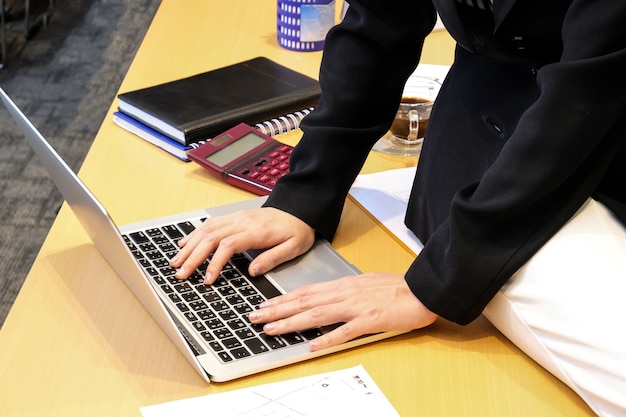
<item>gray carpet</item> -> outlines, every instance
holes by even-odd
[[[7,23],[8,53],[8,65],[0,71],[0,85],[16,102],[73,168],[78,170],[99,128],[161,0],[55,0],[53,13],[44,26],[39,25],[43,20],[35,18],[44,14],[49,0],[31,1],[34,5],[33,28],[27,37],[19,7],[19,0],[8,1],[12,20]],[[62,203],[62,199],[20,134],[5,108],[0,105],[0,269],[0,327],[4,322],[7,315]]]

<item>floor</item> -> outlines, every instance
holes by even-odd
[[[6,1],[9,18],[7,25],[8,65],[0,71],[0,85],[16,102],[73,168],[78,170],[96,134],[159,5],[161,0],[55,0],[53,13],[45,20],[36,18],[46,11],[49,0],[30,0],[34,13],[30,30],[26,33],[23,18],[23,0]],[[62,202],[60,195],[15,126],[7,111],[0,105],[0,266],[3,272],[0,276],[0,326],[2,325],[42,244]]]

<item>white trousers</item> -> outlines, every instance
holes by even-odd
[[[605,206],[591,198],[551,240],[512,277],[485,309],[484,314],[491,323],[523,351],[579,394],[599,416],[626,416],[626,231]]]

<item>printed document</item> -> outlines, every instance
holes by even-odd
[[[374,417],[399,417],[399,415],[362,366],[360,365],[353,368],[257,386],[245,389],[182,400],[141,408],[142,417],[207,416],[232,417],[314,417],[345,416]]]
[[[409,196],[416,170],[416,167],[410,167],[390,170],[372,174],[363,174],[358,176],[350,190],[350,194],[356,202],[366,210],[384,227],[403,244],[417,255],[423,247],[422,242],[404,225],[404,219],[408,203]]]

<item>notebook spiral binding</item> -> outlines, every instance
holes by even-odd
[[[288,114],[256,124],[252,126],[268,136],[274,136],[294,130],[298,128],[302,119],[312,111],[313,107],[305,109]]]

